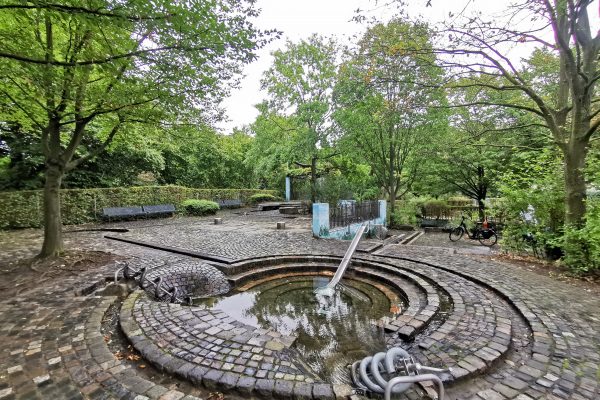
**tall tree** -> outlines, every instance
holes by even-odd
[[[342,66],[340,78],[335,91],[337,107],[336,120],[350,143],[358,149],[361,156],[370,166],[379,184],[388,194],[392,213],[395,209],[395,200],[409,190],[417,176],[420,164],[429,156],[427,149],[434,139],[447,125],[445,113],[441,107],[444,103],[443,91],[435,87],[441,84],[441,70],[433,65],[433,55],[426,62],[406,51],[407,48],[431,49],[428,27],[422,24],[414,24],[401,20],[394,20],[386,24],[378,24],[370,28],[359,42],[349,61]]]
[[[495,106],[527,111],[536,117],[539,123],[546,127],[551,134],[554,143],[564,155],[565,183],[565,224],[581,228],[586,210],[586,193],[585,162],[590,146],[590,141],[600,125],[600,102],[596,85],[600,75],[599,63],[600,41],[600,32],[593,32],[587,11],[593,0],[534,0],[515,4],[507,10],[508,20],[490,21],[477,15],[465,19],[461,24],[457,19],[444,28],[445,38],[450,45],[438,48],[438,52],[444,54],[443,65],[453,70],[451,86],[461,88],[465,86],[461,79],[465,75],[478,76],[477,81],[467,84],[506,93],[517,92],[523,95],[524,102],[478,100],[460,106]],[[551,82],[541,80],[552,75],[540,76],[526,73],[508,50],[512,47],[520,47],[534,46],[548,54],[553,54],[559,62],[554,85],[544,85]],[[550,31],[553,35],[553,40],[545,38]],[[515,25],[510,21],[529,21]],[[551,96],[546,92],[551,88]]]
[[[13,0],[0,4],[0,120],[16,122],[28,130],[36,129],[40,132],[39,141],[45,161],[44,212],[44,240],[40,255],[44,257],[58,254],[63,250],[59,189],[65,174],[102,152],[119,132],[132,123],[161,121],[165,113],[179,114],[179,119],[206,117],[217,114],[216,106],[243,65],[254,58],[254,51],[265,43],[270,33],[257,30],[249,20],[258,14],[252,0],[194,1],[181,2],[133,0],[125,2],[114,0],[59,0],[51,2],[43,0],[21,1]],[[84,148],[86,136],[90,134],[91,128],[102,131],[100,145]]]
[[[334,133],[330,118],[332,110],[331,105],[331,93],[337,72],[336,59],[338,51],[336,43],[332,40],[313,35],[309,39],[294,43],[287,41],[285,49],[273,52],[274,63],[265,73],[261,86],[268,91],[270,98],[267,104],[270,110],[292,117],[297,132],[295,136],[297,147],[303,154],[295,152],[304,159],[288,160],[302,167],[310,168],[311,192],[311,200],[315,203],[317,196],[318,161],[330,158],[336,154],[332,147]]]

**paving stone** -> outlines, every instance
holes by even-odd
[[[282,399],[287,399],[291,398],[293,394],[294,382],[289,381],[285,380],[276,380],[273,391],[274,397]]]
[[[314,384],[313,387],[313,397],[317,400],[328,400],[333,398],[334,394],[332,385],[328,384]]]
[[[50,380],[50,375],[48,374],[44,375],[41,375],[33,378],[33,382],[37,385],[39,386],[40,385],[47,384]]]
[[[221,371],[211,369],[203,376],[202,381],[204,386],[209,389],[214,390],[218,388],[220,378],[225,374]]]
[[[22,365],[16,365],[18,366],[9,367],[7,370],[8,374],[13,374],[18,372],[22,372],[23,370],[23,369]]]
[[[169,391],[165,393],[161,396],[160,395],[159,400],[178,400],[182,399],[185,395],[184,393],[174,390],[169,390]]]
[[[260,395],[264,397],[268,397],[272,396],[275,384],[275,380],[269,379],[257,379],[255,384],[255,388],[256,390],[259,394]]]
[[[244,395],[251,394],[254,389],[257,380],[255,378],[246,376],[240,376],[239,380],[237,381],[236,386],[237,391]]]
[[[450,307],[429,340],[421,340],[411,351],[421,363],[440,367],[453,366],[452,379],[465,381],[450,388],[456,398],[482,399],[481,393],[519,399],[594,399],[600,396],[596,373],[600,359],[600,319],[594,317],[600,303],[597,297],[526,270],[427,247],[386,245],[374,254],[360,253],[354,260],[382,260],[412,279],[411,304],[404,310],[407,318],[396,327],[412,330],[425,328],[426,322],[441,309],[438,292],[448,296]],[[0,300],[0,336],[11,345],[0,359],[0,369],[7,371],[19,362],[25,371],[10,371],[7,382],[0,382],[0,393],[11,390],[7,398],[83,398],[81,392],[93,399],[116,398],[132,399],[139,395],[157,399],[169,390],[159,384],[143,393],[132,393],[124,386],[144,388],[141,382],[130,378],[141,373],[123,362],[115,362],[98,329],[112,299],[73,294],[73,288],[101,280],[115,273],[114,264],[96,271],[89,271],[15,299]],[[235,384],[240,393],[253,386],[270,394],[275,387],[272,379],[252,379],[276,376],[294,378],[292,396],[304,397],[308,378],[294,365],[283,365],[280,353],[296,339],[267,335],[268,330],[244,327],[223,313],[212,315],[194,308],[170,306],[150,299],[137,302],[126,299],[122,308],[122,324],[134,345],[146,348],[145,357],[179,371],[184,360],[197,365],[177,373],[190,381],[201,382],[206,369],[198,369],[208,356],[212,367],[241,374]],[[197,222],[172,224],[169,220],[154,227],[150,221],[132,222],[133,229],[127,235],[153,238],[180,248],[199,249],[215,255],[239,259],[277,254],[326,254],[342,256],[348,243],[312,240],[308,229],[297,225],[283,233],[273,234],[259,228],[260,222],[252,216],[244,217],[254,222],[236,227],[230,236],[225,223],[211,232]],[[137,262],[159,267],[165,262],[174,267],[177,257],[187,265],[200,263],[186,257],[115,242],[108,242],[116,254],[138,257]],[[97,232],[66,235],[66,240],[77,240],[78,248],[106,249],[106,242]],[[318,383],[312,386],[313,398],[326,398],[333,395],[330,385]],[[49,383],[38,387],[32,381],[33,376],[45,375],[51,369]],[[417,399],[420,394],[412,390],[400,399]],[[461,385],[470,386],[467,397],[460,391]],[[30,364],[40,368],[28,376]],[[386,344],[391,347],[401,342],[390,339]],[[555,304],[569,304],[568,309],[557,308]],[[570,360],[570,368],[563,367],[563,360]],[[505,353],[502,360],[496,363],[500,353]],[[199,340],[193,345],[187,342],[194,338]],[[274,369],[264,367],[265,362]]]
[[[477,395],[483,400],[504,400],[507,398],[506,397],[499,393],[491,389],[488,389],[481,392],[478,392]]]

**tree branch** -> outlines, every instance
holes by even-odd
[[[102,17],[117,18],[132,21],[132,22],[148,20],[160,20],[176,15],[174,14],[167,14],[156,16],[130,15],[125,15],[106,11],[102,11],[102,8],[93,9],[77,6],[69,6],[62,4],[57,4],[53,3],[47,4],[36,3],[31,5],[23,4],[12,4],[0,5],[0,10],[20,9],[21,10],[51,10],[71,14],[87,14]]]

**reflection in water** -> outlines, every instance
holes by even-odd
[[[336,383],[349,382],[347,365],[368,355],[385,349],[383,331],[372,323],[376,320],[389,315],[390,301],[379,289],[365,282],[353,280],[343,280],[333,296],[321,296],[314,293],[316,287],[325,286],[329,279],[320,277],[297,276],[279,279],[258,285],[245,292],[234,293],[228,297],[200,301],[207,307],[221,309],[237,320],[258,327],[273,329],[285,335],[297,335],[295,346],[306,362],[317,374]]]

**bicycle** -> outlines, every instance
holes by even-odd
[[[472,233],[470,233],[466,225],[465,221],[466,217],[462,215],[462,220],[458,227],[455,228],[450,231],[449,236],[450,241],[455,242],[461,239],[466,232],[468,238],[472,240],[478,240],[481,244],[485,246],[490,247],[496,244],[498,239],[496,232],[492,228],[484,227],[483,228],[478,225],[473,229]],[[484,225],[488,225],[485,222]]]

